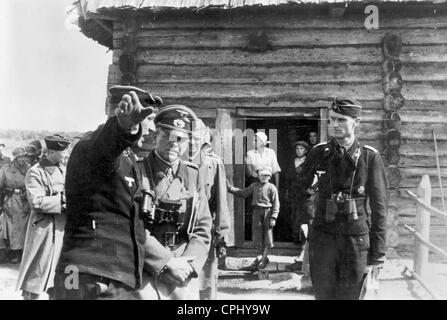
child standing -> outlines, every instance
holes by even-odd
[[[253,240],[257,248],[261,251],[262,255],[257,258],[252,266],[258,269],[264,269],[269,262],[267,257],[268,253],[268,250],[274,246],[273,241],[273,227],[275,226],[279,211],[280,206],[277,188],[272,183],[268,182],[272,175],[271,169],[262,169],[257,171],[258,181],[253,183],[245,189],[241,189],[231,186],[227,181],[229,193],[239,197],[247,198],[252,196],[253,215],[252,224],[252,230]]]

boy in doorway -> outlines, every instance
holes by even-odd
[[[231,186],[227,180],[228,192],[236,196],[246,198],[252,196],[253,215],[252,222],[252,238],[255,245],[261,252],[250,268],[255,270],[264,269],[267,265],[269,263],[268,254],[269,249],[274,247],[273,240],[273,227],[275,226],[279,211],[280,206],[277,188],[272,183],[268,182],[272,175],[271,169],[267,168],[258,170],[258,181],[251,184],[246,189],[241,189]]]

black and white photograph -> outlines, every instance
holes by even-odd
[[[2,97],[0,123],[0,300],[176,300],[172,315],[202,317],[246,315],[265,317],[275,309],[275,301],[307,300],[447,300],[447,0],[37,0],[2,0],[0,14],[0,91]]]

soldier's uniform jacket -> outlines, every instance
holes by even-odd
[[[178,231],[177,239],[186,244],[183,252],[179,255],[183,256],[196,257],[191,264],[195,272],[195,278],[200,273],[207,258],[210,246],[211,234],[211,227],[212,223],[208,203],[199,173],[198,167],[191,163],[179,159],[178,168],[173,168],[170,163],[160,158],[154,149],[145,160],[145,168],[150,168],[150,173],[153,186],[157,200],[157,208],[155,215],[155,219],[151,233],[164,245],[169,245],[165,243],[167,231],[172,232]],[[169,201],[178,198],[182,198],[188,203],[187,208],[190,208],[192,198],[195,192],[197,195],[196,201],[192,209],[196,215],[195,222],[190,225],[190,219],[192,212],[186,209],[186,213],[178,216],[178,222],[182,226],[174,226],[177,224],[159,218],[160,211],[157,211],[161,206],[160,198]],[[175,180],[182,186],[180,191],[171,193],[168,190]],[[190,233],[187,229],[192,226]],[[183,204],[179,211],[183,211]]]
[[[208,200],[210,210],[213,220],[213,224],[214,236],[216,239],[225,238],[229,229],[229,220],[230,214],[227,201],[226,178],[224,165],[222,161],[216,154],[202,150],[200,154],[200,161],[199,165],[200,175],[204,181],[205,194]],[[230,245],[227,241],[227,245]]]
[[[2,155],[1,157],[0,155],[0,168],[1,168],[5,165],[11,163],[11,159],[8,157]]]
[[[10,250],[19,250],[23,248],[25,237],[26,225],[29,215],[30,209],[27,201],[25,183],[25,177],[28,166],[19,167],[14,161],[3,166],[0,170],[0,193],[2,198],[0,202],[0,206],[10,214],[8,218],[4,213],[0,218],[1,223],[0,230],[0,235],[2,235],[4,239],[9,239]]]
[[[343,157],[339,160],[334,157],[338,144],[334,138],[327,143],[320,143],[311,150],[303,164],[303,169],[299,176],[301,191],[309,196],[309,191],[315,174],[318,178],[318,190],[315,205],[315,217],[312,228],[333,234],[356,235],[370,234],[370,241],[369,260],[380,260],[385,254],[385,245],[387,202],[387,186],[385,170],[380,154],[374,148],[367,146],[361,146],[356,139],[350,149],[345,152]],[[334,222],[326,222],[325,218],[326,210],[326,200],[330,198],[332,194],[344,193],[349,195],[352,186],[352,196],[355,200],[358,212],[358,220],[349,223],[344,214],[337,214]],[[370,212],[366,208],[369,201]]]
[[[141,171],[136,163],[135,156],[129,148],[142,132],[134,136],[128,136],[119,128],[116,117],[112,117],[95,131],[85,135],[74,148],[67,166],[66,187],[67,209],[67,221],[65,229],[64,243],[58,269],[58,273],[63,273],[66,266],[75,265],[79,271],[119,281],[133,288],[139,288],[141,284],[143,265],[151,271],[160,271],[172,255],[155,240],[147,237],[139,211],[141,192]]]

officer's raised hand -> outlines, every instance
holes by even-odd
[[[118,106],[115,112],[116,116],[117,116],[119,125],[122,129],[131,134],[137,134],[139,129],[139,124],[156,110],[151,106],[143,107],[135,91],[131,91],[127,94],[124,94],[121,101]]]

